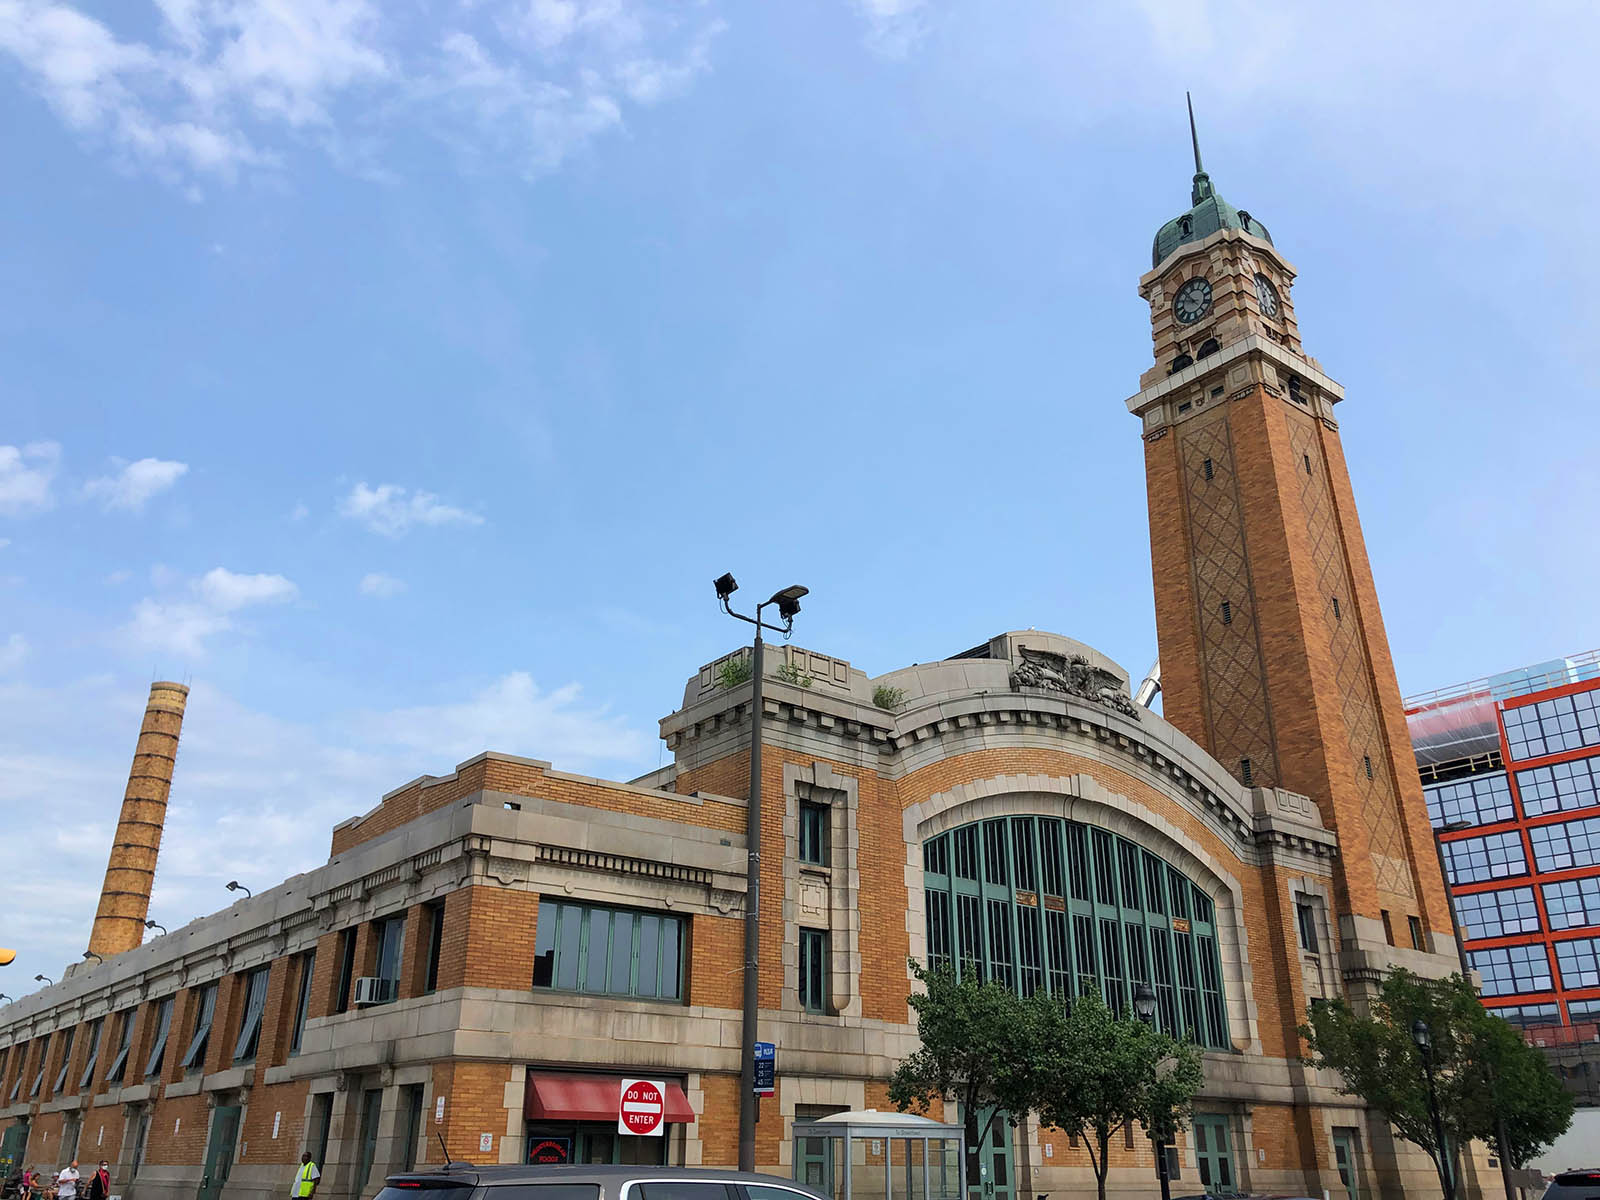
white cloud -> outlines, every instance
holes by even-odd
[[[364,575],[360,582],[359,587],[361,594],[383,598],[393,597],[407,589],[404,581],[382,573],[373,572]]]
[[[927,31],[925,0],[856,0],[856,5],[867,26],[867,45],[878,54],[891,59],[904,58]]]
[[[268,603],[280,603],[292,600],[298,595],[298,588],[289,580],[280,574],[238,574],[218,566],[205,574],[197,583],[197,590],[210,606],[221,612],[230,612],[250,605]]]
[[[131,621],[120,631],[123,642],[134,650],[168,653],[187,659],[203,657],[213,637],[238,628],[234,614],[247,607],[290,602],[298,596],[297,586],[279,574],[239,574],[218,566],[190,583],[189,596],[143,599],[136,605]],[[172,573],[164,568],[152,569],[158,585],[171,580]]]
[[[297,502],[290,514],[290,520],[297,522],[306,519],[309,515],[310,511],[308,506],[302,502]]]
[[[352,145],[381,148],[389,132],[427,129],[452,149],[489,162],[509,153],[512,168],[525,172],[549,169],[595,135],[621,124],[621,100],[650,105],[680,90],[708,65],[707,41],[721,23],[694,13],[654,12],[635,0],[479,0],[454,6],[384,5],[375,0],[152,0],[160,19],[146,40],[123,40],[105,23],[65,0],[0,0],[0,50],[19,61],[29,82],[70,128],[176,180],[197,177],[232,178],[242,169],[276,169],[295,145],[309,140],[346,162]]]
[[[0,515],[16,516],[53,507],[54,501],[51,488],[60,461],[60,445],[53,442],[34,442],[22,446],[0,445]]]
[[[340,514],[361,523],[374,532],[393,538],[403,537],[413,526],[478,525],[484,522],[480,515],[441,502],[436,495],[419,490],[413,493],[398,485],[383,484],[373,488],[360,481],[338,504]]]
[[[301,721],[260,712],[199,679],[190,692],[150,915],[171,930],[233,902],[219,881],[236,877],[253,886],[269,886],[326,861],[332,825],[376,805],[383,793],[423,773],[440,774],[485,748],[549,759],[561,768],[627,778],[654,762],[653,738],[596,706],[582,705],[574,688],[542,694],[519,672],[475,691],[446,688],[447,701],[426,707],[325,714]],[[0,679],[0,772],[7,780],[9,832],[17,844],[33,847],[54,865],[48,878],[11,880],[6,943],[17,947],[23,979],[78,958],[92,918],[128,765],[127,754],[142,716],[147,684],[103,677],[47,687]]]
[[[90,480],[84,487],[84,496],[99,499],[106,510],[121,509],[138,513],[151,498],[173,487],[189,469],[186,463],[148,458],[124,464],[116,474]]]
[[[0,647],[0,673],[15,671],[27,656],[30,648],[26,638],[21,633],[12,633]]]
[[[0,538],[0,551],[6,548],[11,544],[11,540],[8,538]]]
[[[126,569],[118,569],[107,574],[104,581],[109,585],[119,585],[126,582],[132,578],[132,572]]]

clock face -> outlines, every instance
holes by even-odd
[[[1278,294],[1274,286],[1268,278],[1258,272],[1255,276],[1255,284],[1260,310],[1266,317],[1275,317],[1279,311],[1279,299]]]
[[[1174,300],[1174,312],[1180,323],[1191,324],[1199,320],[1209,311],[1212,301],[1212,287],[1205,278],[1195,278],[1190,280],[1179,289]]]

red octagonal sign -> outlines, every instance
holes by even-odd
[[[665,1129],[665,1083],[658,1081],[623,1079],[620,1086],[618,1132],[641,1136],[663,1136]]]

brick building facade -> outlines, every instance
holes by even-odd
[[[769,660],[764,700],[761,1036],[778,1044],[778,1087],[758,1126],[757,1163],[829,1186],[827,1153],[789,1137],[794,1119],[886,1104],[889,1073],[915,1046],[907,958],[945,962],[1027,990],[1096,991],[1124,1012],[1141,983],[1156,992],[1160,1024],[1204,1046],[1206,1082],[1193,1127],[1180,1135],[1178,1188],[1361,1196],[1437,1193],[1429,1163],[1301,1062],[1297,1025],[1317,997],[1361,997],[1392,964],[1438,975],[1454,966],[1452,932],[1415,771],[1395,769],[1410,745],[1331,412],[1339,390],[1301,351],[1287,293],[1292,272],[1256,221],[1222,203],[1198,174],[1194,208],[1164,228],[1140,290],[1152,303],[1157,361],[1130,402],[1146,439],[1158,621],[1169,721],[1131,702],[1126,672],[1085,645],[1049,633],[1007,632],[953,657],[869,678],[840,658],[791,646]],[[0,1011],[0,1127],[31,1162],[106,1156],[129,1200],[282,1195],[303,1147],[324,1163],[326,1200],[366,1200],[387,1172],[451,1158],[505,1163],[532,1157],[729,1164],[736,1160],[750,685],[727,667],[745,651],[699,669],[661,730],[674,762],[631,784],[574,776],[537,761],[490,753],[403,786],[334,830],[328,862],[221,912],[87,967]],[[1093,1189],[1085,1150],[1026,1121],[985,1148],[985,1200]],[[668,1135],[650,1140],[616,1134],[617,1081],[630,1075],[666,1082]],[[1150,1144],[1133,1136],[1115,1152],[1110,1186],[1128,1196],[1155,1187]]]

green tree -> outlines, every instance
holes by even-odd
[[[928,969],[913,961],[909,969],[926,990],[910,997],[921,1046],[898,1066],[889,1083],[890,1100],[902,1110],[926,1111],[933,1101],[953,1097],[960,1102],[965,1128],[968,1186],[981,1183],[979,1149],[1002,1111],[1015,1124],[1034,1107],[1035,1003],[996,981],[978,981],[972,974],[958,980],[951,967]]]
[[[1462,1147],[1474,1139],[1496,1144],[1496,1116],[1504,1116],[1509,1145],[1506,1151],[1513,1165],[1524,1164],[1570,1125],[1571,1104],[1539,1053],[1525,1044],[1517,1030],[1485,1010],[1470,984],[1459,975],[1431,981],[1397,968],[1384,981],[1367,1014],[1358,1016],[1341,1000],[1315,1006],[1301,1034],[1309,1044],[1309,1065],[1335,1070],[1341,1076],[1341,1091],[1380,1111],[1400,1135],[1430,1155],[1443,1188],[1447,1172],[1459,1179],[1456,1160]],[[1439,1147],[1430,1115],[1422,1055],[1413,1038],[1413,1025],[1419,1018],[1428,1025],[1439,1115],[1446,1145]]]
[[[1082,996],[1066,1004],[1053,1000],[1031,1013],[1038,1056],[1032,1080],[1040,1123],[1083,1138],[1090,1156],[1100,1200],[1105,1199],[1111,1139],[1125,1127],[1136,1124],[1168,1140],[1189,1117],[1194,1097],[1203,1085],[1201,1051],[1193,1044],[1181,1042],[1132,1017],[1118,1017],[1096,996]]]
[[[1462,1093],[1467,1110],[1462,1121],[1481,1139],[1498,1146],[1502,1120],[1506,1144],[1500,1148],[1514,1169],[1522,1169],[1566,1131],[1572,1122],[1574,1099],[1560,1083],[1542,1051],[1528,1044],[1519,1029],[1482,1008],[1465,1035],[1466,1085]]]

